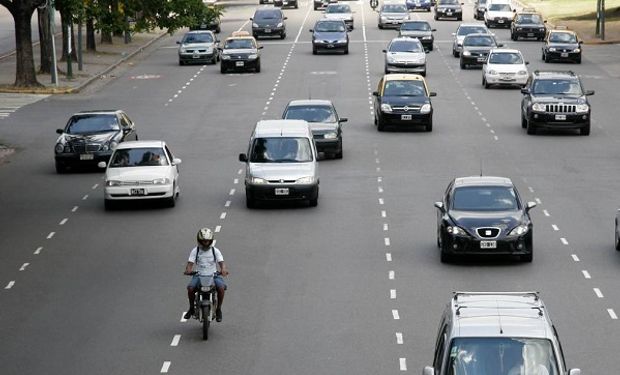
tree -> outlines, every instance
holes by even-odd
[[[37,14],[38,18],[38,28],[40,44],[40,64],[39,73],[50,74],[51,72],[51,61],[52,59],[50,26],[49,7],[38,8]]]
[[[16,73],[15,86],[22,87],[32,87],[41,86],[36,77],[31,34],[31,25],[30,21],[36,8],[45,4],[45,0],[0,0],[0,4],[6,7],[11,14],[14,20],[15,29],[16,61]]]

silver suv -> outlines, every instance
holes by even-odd
[[[446,307],[442,316],[435,348],[433,366],[424,367],[423,375],[468,375],[473,374],[518,375],[526,374],[539,375],[580,375],[581,371],[577,369],[567,370],[557,332],[538,293],[539,292],[455,292],[453,297]]]
[[[219,40],[217,39],[212,31],[204,30],[198,30],[194,31],[190,31],[185,34],[181,41],[176,41],[179,46],[178,53],[179,61],[179,65],[182,65],[192,63],[208,63],[215,64],[220,58],[218,47],[219,47]]]

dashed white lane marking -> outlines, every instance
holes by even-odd
[[[571,254],[572,259],[576,262],[580,262],[580,261],[579,257],[575,254]]]
[[[24,270],[28,267],[29,263],[25,263],[20,267],[19,271],[26,271]]]
[[[186,312],[184,310],[181,315],[180,323],[181,322],[187,322],[187,319],[184,318],[184,316]]]
[[[47,239],[50,239],[54,237],[55,233],[56,232],[50,232],[47,237]]]
[[[388,231],[389,230],[388,225],[389,224],[385,223],[383,225],[383,229],[384,231]]]
[[[96,188],[100,185],[99,184],[95,184],[92,186],[92,190],[98,189]]]
[[[386,253],[386,260],[387,262],[391,262],[392,261],[392,257],[391,253]]]
[[[399,358],[399,361],[400,371],[407,371],[406,358]]]
[[[173,338],[171,343],[170,346],[174,346],[174,347],[178,346],[180,339],[181,339],[181,335],[179,334],[175,334]]]
[[[393,309],[392,311],[393,319],[395,320],[399,320],[400,318],[399,313],[397,309]]]
[[[222,220],[225,219],[225,218],[227,214],[226,212],[222,212],[220,216],[221,221]]]
[[[385,246],[390,246],[390,239],[389,237],[385,237],[384,240]]]
[[[382,182],[382,177],[377,177],[377,182]]]
[[[396,341],[398,345],[402,345],[403,343],[403,334],[400,332],[396,332]]]
[[[15,281],[10,281],[5,287],[4,289],[10,289],[15,285]]]
[[[74,206],[71,211],[72,212],[76,212],[77,211],[79,207],[78,206]]]
[[[376,167],[376,171],[379,172],[381,172],[381,168],[380,167]]]
[[[497,141],[499,140],[498,136],[494,136],[494,140]]]
[[[231,189],[229,193],[230,197],[231,196],[235,194],[235,189]]]
[[[561,240],[561,241],[564,245],[568,245],[568,241],[564,238],[563,237],[559,239]]]
[[[396,299],[397,296],[396,289],[391,289],[390,292],[390,299]]]
[[[552,227],[554,231],[559,231],[559,229],[557,225],[553,224],[552,223]]]
[[[392,270],[391,269],[388,273],[388,277],[390,280],[394,280],[395,278],[395,272]]]
[[[239,183],[239,179],[237,178],[235,178],[233,182],[234,184],[238,184]]]
[[[162,367],[160,371],[160,373],[168,373],[169,369],[171,365],[171,362],[169,361],[164,361]]]
[[[604,296],[602,292],[601,292],[599,288],[593,288],[594,293],[595,293],[598,298],[604,298]]]
[[[43,249],[43,247],[38,247],[34,252],[33,254],[35,255],[39,255]]]
[[[382,186],[378,186],[378,193],[383,193],[384,191]]]
[[[383,198],[379,198],[378,200],[380,205],[383,205],[384,203],[384,199]]]
[[[237,172],[238,175],[239,173],[239,175],[243,173],[243,169],[239,169]]]
[[[59,225],[64,225],[68,220],[68,218],[63,218],[59,223]]]
[[[587,270],[582,270],[582,273],[585,279],[591,279],[591,276]]]
[[[215,229],[215,232],[218,233],[221,231],[221,225],[217,225]]]
[[[82,200],[87,200],[88,198],[88,194],[87,194],[83,196]]]
[[[385,210],[382,210],[381,212],[381,216],[384,218],[388,217],[387,216],[387,214]]]
[[[231,201],[226,201],[225,206],[226,207],[230,207],[231,203]]]
[[[612,309],[607,309],[608,314],[610,315],[611,319],[615,320],[619,319],[618,318],[614,310]]]
[[[543,214],[548,217],[550,216],[549,212],[545,209],[544,211],[543,209]]]
[[[536,203],[538,204],[542,204],[541,200],[539,198],[535,198]]]

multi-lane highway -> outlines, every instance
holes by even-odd
[[[585,47],[582,65],[544,64],[540,59],[540,42],[510,41],[508,30],[494,30],[501,43],[521,50],[533,69],[573,69],[596,94],[591,99],[594,123],[590,137],[554,132],[529,137],[520,126],[520,92],[516,89],[482,89],[480,70],[461,71],[451,52],[451,35],[458,21],[432,21],[432,13],[413,13],[411,18],[429,20],[435,28],[436,49],[428,54],[427,83],[436,93],[433,131],[378,132],[373,124],[371,94],[383,73],[383,50],[396,31],[377,29],[377,20],[367,3],[349,2],[356,14],[349,55],[312,55],[309,30],[322,15],[306,0],[295,10],[286,10],[288,35],[284,40],[262,40],[262,69],[260,74],[220,74],[218,66],[178,66],[176,44],[182,33],[159,40],[145,58],[100,90],[78,96],[50,97],[21,109],[0,122],[0,138],[18,146],[18,151],[0,169],[0,360],[3,374],[266,374],[379,374],[420,373],[424,365],[431,365],[439,317],[453,290],[540,290],[559,332],[568,366],[581,368],[585,374],[612,374],[620,372],[620,359],[616,354],[620,307],[620,254],[613,249],[613,223],[617,202],[617,161],[620,130],[617,126],[618,77],[609,74],[614,68],[598,62],[618,53],[617,46]],[[55,129],[63,127],[68,117],[79,110],[123,108],[135,120],[140,139],[163,139],[181,160],[181,196],[175,208],[134,206],[109,212],[103,210],[102,172],[56,175],[53,162]],[[318,207],[279,206],[246,210],[240,152],[245,152],[250,133],[257,120],[279,118],[288,100],[308,97],[333,99],[340,116],[346,117],[343,160],[320,161],[321,188]],[[442,265],[436,243],[436,214],[434,206],[453,177],[479,174],[511,177],[526,201],[534,201],[534,261],[530,263],[479,260]],[[181,320],[186,304],[184,267],[198,228],[211,226],[230,270],[223,322],[213,325],[207,342],[202,341],[198,322]],[[225,15],[220,39],[238,29],[249,29],[254,6],[230,8]],[[472,21],[472,5],[466,2],[464,20]],[[131,80],[136,75],[150,75],[153,79]]]

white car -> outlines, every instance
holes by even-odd
[[[340,20],[344,21],[349,31],[354,29],[354,21],[353,12],[349,4],[334,3],[336,4],[329,4],[326,8],[324,12],[324,18],[330,20]]]
[[[484,22],[488,28],[495,27],[505,27],[510,28],[512,20],[514,16],[514,10],[509,0],[495,0],[488,3],[484,15]]]
[[[493,85],[525,86],[529,76],[527,66],[528,62],[524,60],[523,56],[519,50],[511,49],[492,49],[489,54],[486,62],[483,66],[482,73],[482,85],[487,89]]]
[[[97,165],[101,168],[106,168],[105,176],[104,199],[106,209],[111,209],[116,202],[131,200],[155,199],[165,201],[169,207],[173,207],[180,193],[178,180],[179,174],[178,169],[181,159],[175,158],[164,141],[132,141],[122,143],[115,149],[108,163],[102,161]]]

